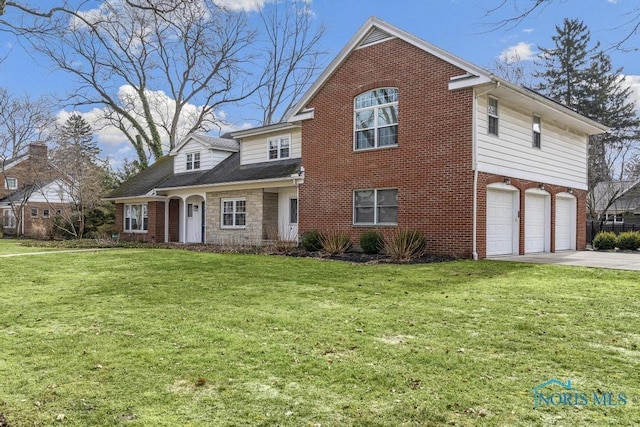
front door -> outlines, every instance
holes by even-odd
[[[298,239],[298,203],[297,188],[287,188],[279,190],[278,213],[278,227],[279,239],[286,241],[296,242]]]
[[[187,219],[186,223],[187,231],[186,237],[187,243],[202,243],[202,215],[200,211],[200,205],[197,203],[187,203]]]
[[[289,200],[289,224],[288,222],[289,234],[290,240],[297,240],[298,232],[298,198],[291,197]]]

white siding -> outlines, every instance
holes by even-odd
[[[199,171],[205,171],[213,168],[232,154],[231,152],[212,149],[204,145],[197,141],[191,140],[184,145],[176,155],[174,161],[174,173],[195,172],[192,170],[186,170],[186,154],[189,153],[200,152],[200,167]]]
[[[535,111],[526,111],[512,107],[499,98],[499,136],[489,135],[487,129],[487,96],[481,96],[477,103],[477,162],[479,171],[580,189],[587,189],[587,135],[576,131],[572,131],[554,122],[553,117],[542,115]],[[532,147],[532,114],[540,115],[542,132],[541,149]]]
[[[29,197],[29,202],[50,203],[72,203],[71,192],[72,190],[68,184],[59,181],[55,181],[48,184],[42,188],[35,191]]]
[[[290,158],[301,158],[301,128],[296,128],[282,132],[277,132],[242,138],[240,151],[241,155],[241,164],[249,164],[270,161],[276,161],[268,159],[268,140],[273,138],[289,136],[291,138],[290,143]]]

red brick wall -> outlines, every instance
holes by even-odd
[[[169,242],[179,242],[179,227],[180,201],[177,199],[171,199],[169,203]]]
[[[405,42],[396,39],[354,51],[307,105],[315,109],[314,119],[303,122],[302,158],[305,169],[305,182],[300,188],[300,233],[315,229],[348,231],[356,243],[360,234],[370,228],[353,226],[353,189],[392,187],[398,189],[398,228],[419,229],[427,238],[429,252],[470,257],[472,246],[472,97],[472,90],[449,91],[448,84],[451,77],[463,74],[461,70]],[[372,89],[385,86],[397,87],[399,91],[398,147],[360,152],[353,152],[354,130],[353,106],[355,96]]]
[[[124,203],[116,203],[115,226],[120,235],[120,239],[126,241],[164,242],[165,222],[164,218],[165,212],[165,202],[160,201],[148,202],[147,206],[148,222],[148,229],[147,233],[133,233],[124,231]]]

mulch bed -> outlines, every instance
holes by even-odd
[[[6,419],[3,414],[0,413],[0,427],[10,427]]]

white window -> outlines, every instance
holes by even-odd
[[[533,115],[533,124],[532,129],[533,135],[532,146],[535,148],[541,148],[541,119],[538,115]]]
[[[354,224],[367,224],[371,225],[380,224],[397,225],[398,199],[398,193],[397,189],[367,189],[365,190],[358,190],[354,191]]]
[[[147,206],[146,202],[141,204],[124,204],[124,231],[129,232],[146,232],[148,229],[148,217]]]
[[[367,92],[356,97],[354,103],[355,140],[354,145],[354,150],[359,150],[377,148],[398,145],[398,89],[394,88],[381,88]]]
[[[18,185],[17,178],[8,177],[6,178],[5,179],[5,189],[14,190],[18,188]]]
[[[288,158],[290,157],[290,141],[289,137],[281,137],[281,138],[268,139],[268,156],[269,160]]]
[[[199,170],[200,168],[200,152],[195,152],[193,153],[187,153],[186,156],[186,170]]]
[[[221,228],[244,228],[246,225],[246,200],[242,199],[222,199],[221,220]]]
[[[499,123],[498,116],[498,99],[489,97],[488,102],[488,133],[493,135],[498,136],[498,127]]]
[[[38,216],[38,208],[31,208],[31,212],[30,214],[31,218],[37,218]]]
[[[42,214],[43,218],[50,218],[50,210],[48,209],[43,209],[43,213]]]
[[[6,228],[15,228],[16,226],[16,219],[12,209],[5,209],[3,212],[3,227]]]

